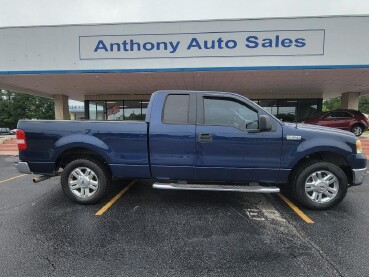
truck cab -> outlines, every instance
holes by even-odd
[[[158,179],[217,181],[243,181],[276,182],[278,178],[282,146],[282,126],[278,120],[270,116],[254,103],[235,94],[217,93],[213,92],[205,93],[175,92],[171,93],[158,93],[153,96],[153,107],[163,106],[165,108],[150,110],[149,127],[150,158],[152,174]],[[259,120],[261,116],[267,117],[268,125],[260,128]],[[179,165],[173,169],[173,164]]]

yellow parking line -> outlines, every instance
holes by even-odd
[[[116,195],[107,203],[98,211],[97,211],[95,215],[101,216],[103,214],[121,197],[124,193],[128,191],[128,189],[137,181],[132,181],[123,189]]]
[[[313,224],[315,222],[310,218],[295,205],[288,199],[282,194],[280,193],[278,193],[278,196],[301,218],[307,223],[309,224]]]
[[[0,181],[0,184],[3,183],[16,179],[24,176],[28,174],[21,174],[23,175],[19,175],[5,180]]]

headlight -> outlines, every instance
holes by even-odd
[[[362,153],[362,145],[360,140],[357,140],[356,143],[356,152],[357,154]]]

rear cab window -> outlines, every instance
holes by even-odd
[[[169,94],[166,99],[164,106],[162,122],[166,124],[189,124],[190,120],[190,95],[186,94]]]

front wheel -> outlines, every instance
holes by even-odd
[[[310,209],[321,210],[328,209],[336,205],[343,200],[347,192],[348,184],[347,178],[342,169],[335,165],[330,163],[319,161],[312,161],[303,165],[296,171],[292,177],[293,194],[297,201],[303,206]]]
[[[104,166],[97,162],[92,160],[83,159],[79,159],[71,162],[66,166],[62,172],[61,179],[61,185],[64,192],[71,200],[77,203],[82,204],[93,204],[98,202],[105,194],[108,185],[110,181],[110,177],[106,170]]]
[[[364,130],[362,126],[357,124],[358,125],[354,125],[351,130],[351,132],[355,134],[357,136],[361,136],[363,132],[363,130]]]

